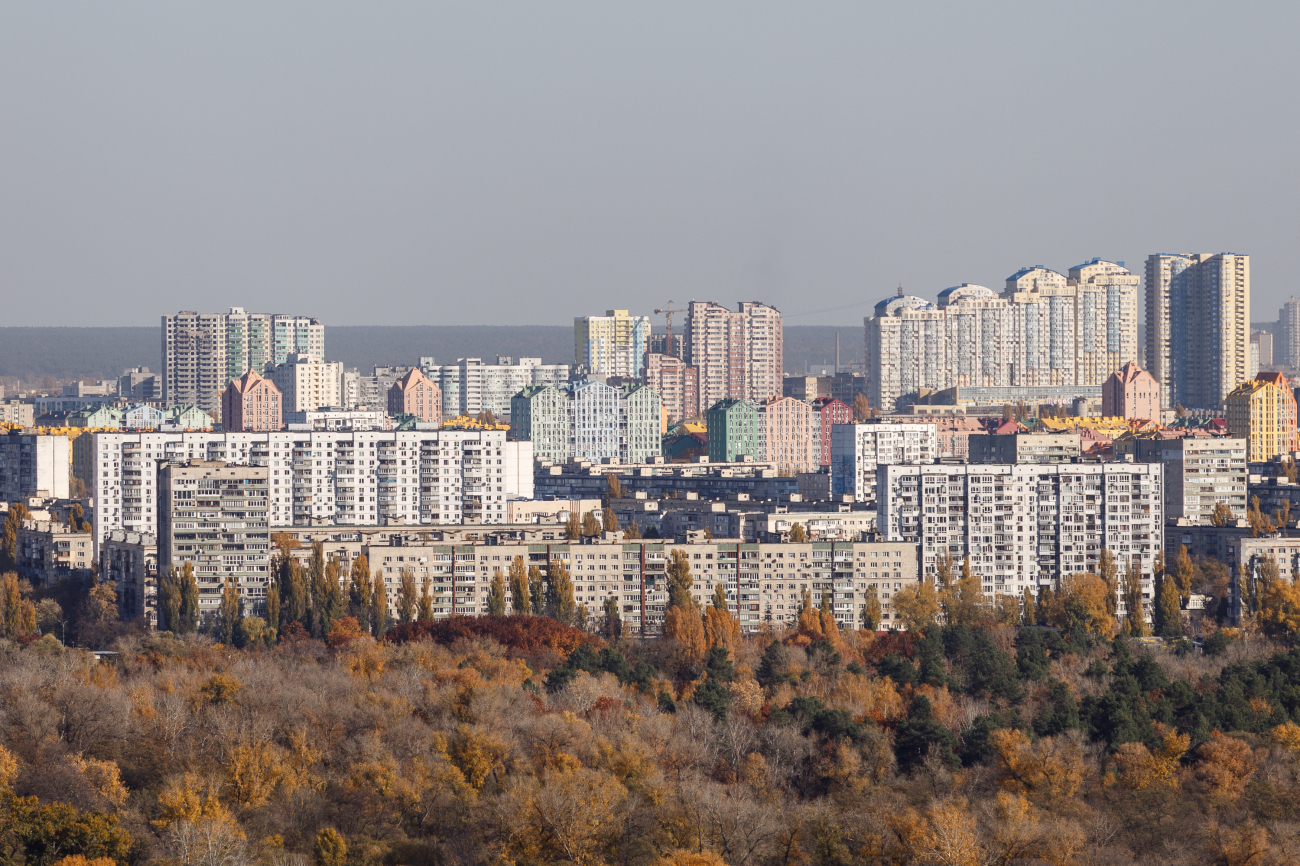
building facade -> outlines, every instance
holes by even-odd
[[[1149,438],[1118,439],[1113,443],[1116,457],[1130,455],[1137,462],[1159,462],[1164,466],[1165,514],[1170,519],[1184,518],[1193,523],[1211,524],[1215,506],[1221,502],[1230,508],[1234,519],[1245,519],[1247,507],[1247,443],[1245,439],[1237,438],[1187,436],[1175,439]]]
[[[227,386],[222,399],[222,427],[227,432],[266,432],[279,431],[283,426],[283,414],[284,410],[281,393],[273,382],[260,376],[250,369],[237,379],[232,379]]]
[[[13,501],[36,495],[39,491],[52,498],[68,498],[70,478],[70,446],[68,436],[26,434],[17,428],[0,437],[0,500]]]
[[[263,371],[267,365],[286,363],[290,354],[324,358],[324,327],[319,321],[306,317],[247,313],[243,308],[233,307],[226,314],[203,314],[191,311],[162,316],[162,398],[167,405],[195,405],[214,416],[219,415],[222,395],[229,380],[239,378],[248,370]]]
[[[764,450],[762,454],[754,454],[755,458],[775,463],[784,474],[812,473],[820,466],[814,440],[816,420],[812,406],[808,403],[791,397],[778,397],[768,401],[759,408],[759,422],[764,428]]]
[[[545,385],[527,387],[513,398],[510,437],[517,441],[531,441],[536,457],[562,463],[577,460],[597,462],[643,463],[661,456],[663,426],[662,401],[652,388],[634,383],[613,386],[595,379],[585,379],[564,388]]]
[[[17,531],[16,548],[18,574],[34,583],[48,586],[73,577],[83,578],[89,576],[94,562],[93,533],[70,529],[63,521],[37,520],[27,519]]]
[[[182,570],[187,563],[194,570],[199,596],[199,618],[204,625],[209,625],[218,617],[223,589],[231,581],[238,588],[242,615],[266,616],[266,591],[272,584],[268,513],[270,478],[266,466],[230,465],[220,461],[165,461],[159,467],[158,483],[160,504],[157,552],[159,568]],[[158,610],[158,628],[178,631],[179,623],[166,622],[166,610]]]
[[[1160,387],[1154,376],[1138,367],[1136,361],[1129,361],[1120,369],[1110,375],[1102,387],[1102,414],[1106,417],[1122,417],[1129,420],[1159,421],[1161,408]]]
[[[443,399],[439,388],[433,383],[417,368],[413,368],[393,384],[388,393],[388,414],[394,416],[401,414],[412,415],[422,421],[433,424],[440,424],[442,420]]]
[[[886,540],[919,544],[922,575],[934,575],[938,558],[950,555],[958,567],[968,559],[986,594],[1022,595],[1027,588],[1036,595],[1040,586],[1055,586],[1060,577],[1081,572],[1096,573],[1101,549],[1111,550],[1122,572],[1132,561],[1141,569],[1144,592],[1149,592],[1157,554],[1163,547],[1162,465],[1123,462],[1062,464],[892,465],[881,467],[877,525]]]
[[[265,467],[270,473],[269,519],[281,527],[315,522],[348,525],[401,524],[420,525],[503,522],[507,498],[533,498],[533,462],[531,442],[506,442],[505,431],[288,431],[265,433],[94,433],[89,484],[95,498],[95,549],[112,529],[158,534],[158,466],[160,462],[209,461]]]
[[[812,437],[814,454],[818,467],[828,467],[831,462],[832,431],[835,426],[854,423],[854,415],[851,406],[838,399],[830,397],[821,397],[812,401],[813,423]]]
[[[1262,373],[1256,378],[1242,383],[1230,392],[1225,399],[1227,428],[1230,435],[1247,441],[1247,463],[1268,462],[1279,456],[1289,455],[1297,449],[1296,406],[1295,397],[1284,375],[1280,373]]]
[[[832,430],[830,471],[832,496],[851,496],[856,502],[875,502],[877,494],[877,470],[879,466],[898,463],[933,463],[939,456],[936,428],[933,423],[877,423],[836,425]]]
[[[706,413],[707,440],[709,461],[717,463],[731,463],[747,457],[753,460],[765,460],[765,429],[757,407],[744,399],[729,398],[716,402]]]
[[[699,370],[699,406],[711,406],[723,399],[746,399],[756,404],[782,394],[783,335],[781,314],[773,307],[757,302],[740,302],[738,311],[734,312],[717,303],[692,301],[687,307],[685,361]]]
[[[591,374],[629,378],[641,378],[644,373],[644,364],[651,328],[649,316],[630,316],[627,310],[608,310],[604,316],[587,316],[574,319],[575,363]]]
[[[1222,406],[1228,393],[1240,383],[1250,378],[1250,281],[1249,256],[1230,253],[1213,254],[1158,254],[1149,256],[1146,266],[1147,365],[1161,386],[1163,409],[1180,405],[1190,408],[1216,409]]]
[[[647,385],[661,395],[668,421],[672,423],[700,417],[700,405],[699,372],[698,368],[673,355],[650,353],[646,357],[645,381]]]
[[[157,629],[157,596],[158,562],[156,536],[152,534],[114,530],[106,535],[98,548],[99,580],[115,582],[118,595],[119,616],[125,621],[142,620],[151,629]]]
[[[301,412],[342,405],[341,385],[343,376],[343,364],[338,362],[327,362],[318,357],[306,354],[292,353],[284,360],[273,367],[270,377],[281,394],[284,412]]]

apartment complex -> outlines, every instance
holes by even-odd
[[[1300,369],[1300,299],[1291,296],[1283,305],[1280,310],[1274,350],[1274,357],[1277,363],[1295,369]]]
[[[762,459],[776,464],[782,472],[789,474],[815,472],[820,466],[818,449],[814,439],[814,433],[820,430],[813,407],[807,402],[790,397],[777,397],[765,403],[759,410],[760,422],[764,429],[764,448]]]
[[[719,401],[708,409],[706,416],[708,459],[714,463],[730,463],[746,458],[759,461],[766,460],[766,429],[757,407],[749,401],[737,398],[727,398]]]
[[[613,386],[594,379],[586,379],[561,388],[550,385],[528,386],[512,398],[510,437],[516,441],[531,441],[535,457],[563,463],[574,460],[643,463],[660,456],[664,426],[662,402],[653,388],[633,383]]]
[[[737,398],[757,403],[782,394],[783,335],[781,314],[774,307],[758,302],[740,302],[738,311],[734,312],[717,303],[692,301],[687,307],[685,361],[698,369],[700,406],[711,406],[722,399]]]
[[[608,310],[604,316],[587,316],[574,319],[575,363],[589,373],[628,378],[642,378],[651,328],[649,316],[630,316],[628,310]]]
[[[699,378],[699,369],[676,356],[665,354],[651,353],[646,356],[645,380],[648,386],[660,394],[668,422],[672,423],[699,417],[701,413]]]
[[[932,423],[876,423],[836,425],[832,431],[830,468],[832,496],[852,496],[856,502],[875,502],[877,494],[877,468],[882,465],[905,463],[933,463],[939,456],[936,426]]]
[[[66,436],[27,434],[15,429],[0,437],[0,501],[14,501],[35,495],[42,490],[43,495],[55,498],[68,498],[70,478],[69,440]]]
[[[27,519],[17,530],[16,545],[17,568],[19,575],[37,584],[52,585],[67,578],[89,576],[94,560],[94,551],[92,533],[70,528],[63,521]]]
[[[284,412],[299,412],[315,410],[324,407],[342,406],[342,394],[343,364],[339,362],[327,362],[317,356],[294,352],[288,355],[284,361],[276,364],[269,375],[281,394]]]
[[[935,305],[919,297],[899,295],[882,300],[864,321],[867,352],[867,400],[880,411],[894,412],[901,396],[958,387],[1061,386],[1100,386],[1112,372],[1137,356],[1137,277],[1119,264],[1096,259],[1069,270],[1069,276],[1039,266],[1020,270],[1008,278],[1001,296],[984,287],[965,283],[942,291]]]
[[[324,357],[324,327],[318,320],[307,317],[248,313],[239,307],[232,307],[226,314],[203,314],[191,311],[162,316],[162,398],[169,406],[181,404],[196,405],[213,416],[219,414],[221,397],[228,381],[239,377],[249,370],[263,371],[267,365],[285,363],[291,353],[320,358]]]
[[[517,358],[498,356],[495,364],[485,364],[481,358],[460,358],[455,365],[435,365],[432,358],[422,359],[421,370],[440,389],[442,397],[442,417],[476,416],[490,410],[498,421],[509,423],[511,419],[512,398],[526,387],[549,385],[559,387],[569,383],[570,371],[569,365],[543,365],[540,358]]]
[[[240,377],[229,382],[222,397],[222,427],[227,432],[268,432],[279,431],[283,425],[284,408],[281,393],[272,381],[261,377],[254,370],[249,370]]]
[[[1060,577],[1080,572],[1096,572],[1101,550],[1110,549],[1122,569],[1134,561],[1143,575],[1144,592],[1149,592],[1156,554],[1162,549],[1164,521],[1161,465],[1123,462],[1099,463],[948,465],[890,465],[881,467],[877,525],[886,540],[920,544],[923,574],[933,575],[938,557],[951,556],[958,565],[968,559],[986,594],[1021,595],[1026,588],[1037,594],[1039,585],[1053,586]]]
[[[1247,446],[1247,462],[1267,462],[1279,456],[1289,455],[1297,449],[1297,409],[1295,397],[1284,375],[1280,373],[1261,373],[1254,379],[1242,383],[1230,392],[1225,399],[1227,428],[1230,435],[1246,440]]]
[[[495,572],[505,575],[516,556],[548,578],[551,563],[563,563],[571,575],[576,603],[587,607],[589,628],[602,620],[605,598],[616,599],[625,628],[635,634],[658,634],[667,604],[667,566],[675,550],[686,556],[693,578],[692,593],[701,606],[708,605],[716,586],[721,585],[744,633],[754,634],[766,623],[796,622],[804,590],[808,592],[815,607],[826,597],[841,628],[860,628],[868,593],[875,589],[882,605],[882,629],[897,624],[891,601],[897,590],[915,585],[918,575],[915,544],[892,542],[745,543],[733,540],[674,542],[599,539],[583,544],[544,540],[540,537],[512,538],[513,531],[478,539],[476,543],[458,539],[428,541],[412,534],[338,534],[335,530],[293,530],[303,546],[297,553],[309,552],[310,541],[320,539],[327,557],[338,560],[345,575],[352,560],[365,554],[372,569],[380,569],[392,604],[403,569],[411,572],[419,585],[429,583],[435,617],[487,614],[487,596]]]
[[[1152,438],[1116,439],[1114,446],[1116,458],[1127,455],[1140,462],[1158,462],[1164,466],[1165,514],[1170,519],[1184,518],[1192,523],[1211,524],[1215,506],[1221,502],[1230,508],[1234,519],[1245,519],[1247,507],[1247,444],[1246,439],[1198,436],[1186,436],[1178,439]]]
[[[531,442],[506,442],[505,431],[294,431],[251,433],[95,433],[88,449],[87,483],[96,498],[95,529],[96,550],[113,529],[158,534],[158,467],[161,462],[200,461],[256,466],[268,469],[270,480],[268,519],[280,526],[320,523],[348,525],[420,525],[504,522],[506,499],[533,497],[533,464]]]
[[[271,487],[268,469],[263,466],[229,465],[220,461],[165,461],[159,466],[158,491],[161,505],[157,540],[159,569],[183,569],[187,563],[194,570],[199,596],[199,617],[207,624],[218,615],[223,588],[232,581],[239,590],[241,613],[265,617],[266,592],[271,582],[268,506]],[[180,624],[166,622],[166,610],[158,610],[158,627],[175,631]]]
[[[1158,254],[1149,256],[1146,265],[1146,364],[1161,386],[1162,407],[1221,408],[1229,391],[1250,377],[1250,281],[1249,256],[1230,253],[1212,254]]]

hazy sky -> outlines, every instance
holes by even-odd
[[[1271,319],[1295,288],[1300,72],[1295,55],[1300,3],[923,3],[486,3],[68,3],[45,1],[0,5],[0,325],[154,325],[167,310],[245,308],[316,315],[329,324],[559,324],[615,306],[645,313],[669,300],[762,300],[779,306],[791,324],[851,324],[898,285],[927,298],[960,281],[999,287],[1022,264],[1064,269],[1097,255],[1140,267],[1149,252],[1230,251],[1252,254],[1254,321]]]

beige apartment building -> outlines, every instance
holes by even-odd
[[[699,407],[709,407],[721,400],[731,398],[744,399],[757,404],[782,394],[782,376],[783,353],[781,313],[773,307],[759,302],[740,302],[738,311],[734,312],[717,303],[692,301],[687,308],[685,360],[699,370]]]
[[[575,364],[585,368],[588,373],[633,378],[641,378],[651,329],[649,316],[631,316],[627,310],[607,310],[604,316],[578,317],[574,319],[575,353]]]
[[[340,533],[337,528],[283,528],[303,545],[294,553],[304,561],[311,556],[311,541],[321,540],[326,556],[338,560],[345,575],[356,557],[366,555],[370,569],[383,577],[393,615],[403,570],[411,570],[418,586],[428,582],[435,599],[434,618],[485,615],[493,576],[498,570],[506,581],[511,562],[517,557],[546,576],[551,561],[565,564],[569,570],[577,603],[587,607],[589,629],[599,627],[606,598],[616,598],[625,629],[634,633],[658,634],[667,602],[667,566],[674,550],[682,551],[692,568],[694,598],[706,606],[719,583],[726,589],[729,608],[746,634],[796,622],[805,589],[818,607],[827,596],[840,628],[859,628],[870,591],[876,591],[882,610],[881,629],[901,627],[891,605],[896,592],[917,582],[916,544],[901,542],[746,543],[735,540],[706,540],[703,532],[692,533],[690,542],[625,540],[619,532],[585,543],[572,543],[553,537],[560,533],[527,532],[520,539],[518,530],[475,533],[448,531],[415,534],[381,526]]]
[[[275,366],[270,376],[283,396],[283,412],[301,412],[342,405],[342,392],[343,366],[341,362],[328,362],[308,354],[293,353],[289,355],[286,361]]]
[[[256,372],[250,370],[238,379],[231,379],[222,398],[222,427],[227,432],[258,432],[279,431],[283,424],[283,405],[281,393],[272,381],[259,376]]]
[[[760,408],[760,423],[764,428],[766,462],[778,464],[778,471],[788,475],[816,472],[820,465],[819,456],[814,447],[814,409],[809,403],[790,397],[778,397],[769,401]]]

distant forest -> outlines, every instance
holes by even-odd
[[[544,363],[573,363],[573,328],[564,326],[328,326],[326,336],[326,357],[367,373],[375,365],[416,363],[420,357],[432,356],[440,363],[453,363],[460,357],[479,357],[490,362],[498,356],[542,358]],[[156,371],[160,370],[161,338],[158,327],[52,328],[0,327],[0,377],[35,382],[51,376],[59,379],[116,377],[129,367],[146,366]],[[807,365],[834,364],[836,332],[840,337],[840,354],[842,366],[863,362],[863,332],[861,326],[786,326],[784,330],[784,364],[786,373],[803,373]]]

